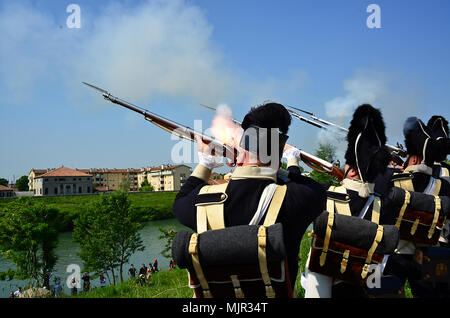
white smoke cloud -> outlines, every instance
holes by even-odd
[[[334,98],[324,104],[327,117],[333,122],[347,128],[352,117],[354,111],[359,105],[367,103],[381,110],[386,127],[386,134],[389,144],[394,145],[398,142],[403,143],[403,125],[406,118],[412,116],[419,110],[423,98],[421,89],[416,83],[399,75],[380,70],[366,69],[359,70],[350,78],[344,81],[343,86],[345,91],[345,95]],[[319,142],[326,143],[330,143],[337,146],[337,154],[339,158],[343,158],[347,146],[345,138],[342,138],[332,130],[330,131],[320,131],[318,135]]]
[[[132,8],[128,8],[117,2],[111,4],[95,16],[81,6],[82,20],[82,28],[78,30],[67,28],[65,24],[26,3],[10,2],[0,7],[0,28],[2,32],[2,44],[0,48],[0,83],[9,97],[8,101],[20,103],[31,94],[24,94],[25,91],[31,92],[41,85],[51,86],[55,82],[62,83],[71,98],[78,99],[77,103],[81,105],[80,95],[86,95],[86,89],[81,86],[81,81],[91,82],[138,102],[160,96],[177,97],[187,97],[207,103],[214,103],[220,100],[226,100],[230,93],[230,76],[223,64],[221,51],[214,46],[211,40],[212,27],[200,9],[181,0],[169,1],[156,1],[145,2]]]
[[[337,123],[340,124],[347,124],[357,106],[366,103],[374,105],[387,94],[389,81],[385,75],[379,72],[371,71],[358,71],[354,76],[349,79],[345,80],[343,85],[346,92],[344,96],[335,98],[325,103],[326,115]]]

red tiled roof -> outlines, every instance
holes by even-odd
[[[91,177],[92,175],[83,172],[79,170],[76,170],[69,168],[63,166],[63,167],[53,170],[50,171],[44,174],[38,176],[37,178],[50,177]]]
[[[164,168],[161,168],[161,166],[151,168],[150,171],[154,171],[167,170],[171,170],[175,169],[179,167],[186,166],[184,165],[174,165],[170,166],[164,166]]]
[[[13,189],[6,186],[0,185],[0,191],[15,191]]]
[[[78,169],[76,170],[81,171],[87,173],[93,173],[91,174],[98,173],[131,173],[129,172],[135,173],[139,173],[140,171],[140,169]]]

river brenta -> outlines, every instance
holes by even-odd
[[[124,279],[129,279],[128,272],[130,264],[134,264],[137,270],[144,264],[148,267],[149,262],[153,264],[155,257],[158,261],[158,266],[159,270],[168,270],[170,259],[165,258],[161,253],[166,243],[164,239],[158,240],[162,233],[159,230],[160,227],[165,228],[174,228],[176,231],[186,229],[175,219],[169,219],[167,220],[155,221],[146,223],[143,229],[141,229],[140,234],[145,247],[144,251],[133,254],[128,263],[124,265]],[[79,266],[82,270],[83,266],[81,259],[78,256],[79,248],[78,244],[72,241],[72,232],[60,233],[59,240],[59,244],[56,249],[56,253],[58,260],[50,280],[52,286],[55,276],[59,278],[64,288],[64,293],[69,295],[70,291],[66,283],[67,278],[73,274],[73,268]],[[10,281],[0,281],[0,297],[4,298],[9,296],[10,291],[15,291],[20,285],[24,290],[29,285],[27,281],[12,280]],[[0,273],[9,269],[12,265],[8,260],[0,258]],[[100,286],[98,278],[91,281],[91,288]]]

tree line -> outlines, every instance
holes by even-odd
[[[27,176],[23,176],[16,180],[15,187],[20,191],[28,191],[29,189],[28,183],[29,181]],[[4,178],[0,178],[0,185],[7,186],[9,185],[9,181],[8,180]]]
[[[72,239],[79,243],[80,249],[79,255],[83,263],[83,271],[93,273],[94,277],[104,273],[112,285],[119,281],[123,282],[123,266],[136,251],[141,251],[145,248],[139,232],[143,225],[143,216],[141,211],[132,207],[127,193],[123,191],[117,191],[113,193],[101,195],[98,200],[82,207],[79,216],[75,219]],[[5,258],[11,261],[15,268],[0,273],[0,279],[6,280],[16,279],[27,280],[35,286],[45,286],[50,289],[50,277],[57,260],[55,249],[58,244],[58,237],[62,223],[58,209],[41,203],[29,197],[21,197],[7,204],[0,212],[0,254]]]

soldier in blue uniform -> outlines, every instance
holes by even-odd
[[[226,190],[227,199],[224,204],[224,217],[225,227],[249,224],[254,217],[262,194],[266,187],[272,184],[287,184],[287,190],[284,200],[278,215],[277,222],[282,223],[287,256],[287,260],[291,285],[294,286],[298,271],[298,257],[301,240],[307,228],[318,215],[324,210],[326,198],[325,191],[322,186],[311,179],[302,175],[299,168],[300,150],[293,147],[283,153],[288,162],[287,170],[279,170],[281,155],[271,157],[271,163],[266,163],[258,157],[252,157],[248,149],[240,153],[241,160],[237,165],[232,174]],[[197,232],[195,201],[201,188],[206,185],[214,168],[218,166],[215,158],[202,152],[206,147],[198,138],[199,148],[199,163],[177,195],[173,207],[174,215],[181,223]],[[245,134],[251,129],[256,127],[257,134],[259,128],[274,129],[278,131],[276,139],[258,139],[258,148],[272,149],[272,143],[276,143],[282,154],[287,137],[287,133],[291,120],[289,112],[282,105],[275,103],[268,103],[251,109],[241,124]],[[257,224],[261,224],[265,221],[263,216]]]

